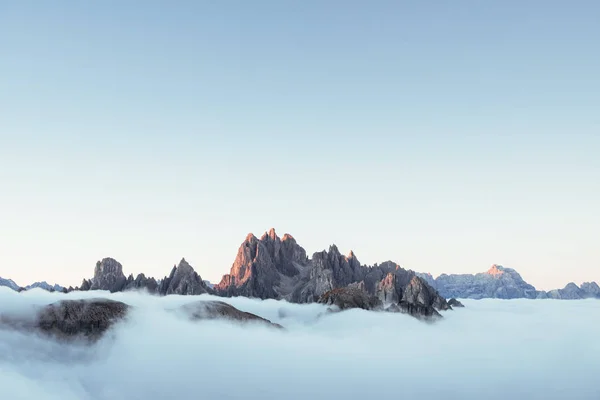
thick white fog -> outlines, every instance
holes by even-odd
[[[36,290],[19,293],[0,287],[0,312],[31,313],[34,305],[43,305],[65,298],[109,297],[135,306],[130,317],[93,346],[67,345],[29,334],[0,330],[0,399],[118,400],[123,399],[384,399],[561,399],[600,400],[600,301],[498,300],[463,301],[467,308],[445,312],[443,320],[433,324],[424,323],[405,315],[378,313],[356,310],[324,315],[325,307],[318,305],[298,305],[275,301],[262,301],[239,298],[223,299],[241,310],[254,313],[284,326],[284,331],[251,325],[243,326],[221,321],[191,322],[165,310],[200,299],[196,297],[171,296],[162,298],[134,293],[109,294],[105,292],[57,294]]]

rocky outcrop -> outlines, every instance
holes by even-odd
[[[131,307],[123,302],[101,298],[96,299],[72,300],[65,300],[50,304],[41,308],[31,317],[0,314],[0,329],[10,329],[43,334],[61,341],[72,342],[79,341],[93,343],[99,340],[116,324],[125,320]],[[222,301],[199,301],[184,305],[175,311],[183,314],[192,321],[222,319],[244,324],[255,323],[274,328],[282,329],[282,326],[254,314],[242,311]]]
[[[356,308],[367,310],[382,310],[382,303],[377,297],[369,295],[366,291],[357,285],[351,286],[333,289],[325,293],[319,298],[318,303],[327,305],[334,306],[336,310],[344,310]]]
[[[180,295],[198,295],[213,292],[185,259],[182,259],[178,265],[174,266],[169,276],[164,278],[158,288],[159,295],[169,295],[173,294]]]
[[[124,319],[127,314],[129,306],[121,302],[105,299],[92,299],[90,300],[67,300],[52,304],[44,308],[38,315],[37,328],[43,332],[61,339],[71,339],[81,337],[93,341],[97,340],[109,329],[116,323]]]
[[[433,286],[443,297],[468,298],[476,299],[489,298],[511,299],[518,298],[528,298],[533,299],[537,297],[538,293],[534,287],[523,280],[515,270],[498,265],[494,265],[486,272],[473,275],[469,274],[453,275],[449,275],[443,274],[433,281]]]
[[[413,271],[405,270],[395,263],[389,261],[380,265],[372,267],[365,280],[367,291],[372,284],[371,280],[385,274],[384,278],[375,284],[375,293],[384,305],[386,311],[407,314],[420,319],[434,319],[442,316],[438,311],[450,309],[445,299],[423,279],[417,276]]]
[[[440,311],[449,309],[446,300],[430,285],[423,279],[416,275],[413,271],[404,269],[394,262],[389,261],[368,268],[365,274],[364,283],[367,292],[375,294],[386,306],[403,302],[411,304],[417,304],[433,308]]]
[[[396,304],[400,302],[402,297],[402,291],[401,286],[398,281],[397,275],[389,271],[381,281],[377,282],[375,292],[377,296],[383,303],[388,305],[392,304]]]
[[[158,293],[159,286],[156,280],[152,277],[148,278],[142,272],[134,279],[132,274],[128,277],[125,285],[123,291],[138,290],[144,290],[152,294]]]
[[[454,298],[450,298],[452,299],[448,300],[448,305],[453,308],[463,308],[465,307],[461,302]]]
[[[390,305],[385,311],[406,314],[410,315],[418,319],[432,321],[443,317],[434,307],[419,304],[409,303],[405,301],[398,302],[400,303]]]
[[[194,321],[221,319],[232,321],[245,324],[250,323],[262,324],[263,325],[275,328],[282,329],[283,327],[268,320],[251,313],[245,312],[238,309],[227,303],[220,301],[200,301],[183,305],[178,311],[182,312],[189,318]]]
[[[91,280],[89,280],[83,279],[81,286],[79,288],[80,291],[87,291],[91,289],[92,284]]]
[[[409,304],[415,304],[427,306],[430,306],[437,310],[447,310],[450,308],[448,305],[446,300],[434,289],[423,280],[415,275],[414,275],[407,286],[403,288],[402,302],[405,302]]]
[[[88,299],[86,300],[65,300],[48,305],[39,310],[33,318],[18,317],[7,315],[0,315],[0,327],[7,329],[17,329],[26,332],[37,332],[62,341],[76,341],[80,340],[94,342],[101,338],[107,331],[117,323],[125,318],[130,307],[121,302],[105,299]]]
[[[104,258],[102,261],[98,261],[95,268],[94,275],[91,281],[90,290],[106,290],[112,293],[121,291],[124,289],[127,280],[123,272],[122,265],[113,258]]]
[[[415,302],[411,302],[404,300],[395,301],[387,305],[381,301],[378,297],[368,294],[365,289],[364,284],[352,284],[348,286],[331,290],[322,295],[318,302],[321,304],[329,305],[335,307],[328,310],[333,311],[341,311],[351,309],[359,309],[375,311],[382,311],[406,314],[424,320],[432,320],[443,317],[439,313],[433,306]]]

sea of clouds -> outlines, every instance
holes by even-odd
[[[510,300],[464,300],[466,308],[445,312],[443,320],[429,324],[404,315],[353,310],[329,315],[321,304],[299,305],[273,300],[264,301],[242,298],[223,299],[239,309],[254,313],[284,326],[284,331],[253,325],[242,326],[222,321],[191,322],[165,310],[211,296],[169,296],[161,298],[137,293],[110,294],[103,292],[59,294],[36,290],[19,293],[0,287],[0,313],[33,314],[35,307],[63,299],[107,297],[135,306],[130,317],[94,346],[66,345],[31,334],[0,330],[0,399],[66,400],[173,399],[384,399],[557,399],[600,400],[600,301]]]

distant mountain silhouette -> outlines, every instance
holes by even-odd
[[[589,282],[582,284],[581,288],[573,283],[568,284],[564,289],[553,290],[548,292],[536,290],[534,286],[524,281],[520,275],[513,269],[504,267],[500,265],[494,265],[486,272],[475,274],[443,274],[434,279],[430,274],[418,274],[437,290],[442,296],[467,299],[480,299],[487,298],[510,299],[522,298],[533,299],[573,299],[600,298],[600,289],[595,282]]]

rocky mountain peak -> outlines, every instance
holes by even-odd
[[[170,275],[162,280],[159,289],[159,293],[165,295],[173,294],[184,295],[197,295],[207,293],[212,293],[212,291],[186,260],[182,258],[178,265],[173,268]]]
[[[118,261],[113,258],[107,257],[96,263],[95,272],[95,276],[100,276],[100,275],[113,273],[119,274],[123,272],[122,266]]]
[[[193,271],[193,267],[184,259],[186,258],[182,258],[176,268],[176,270],[179,269],[184,270],[189,272],[190,270]]]
[[[286,234],[283,241],[277,235],[274,228],[263,234],[259,240],[253,235],[248,235],[245,241],[241,244],[229,274],[224,275],[220,283],[214,287],[218,292],[224,295],[266,298],[277,298],[281,297],[280,283],[299,274],[301,266],[308,263],[305,250],[299,246],[291,235]]]
[[[124,290],[145,290],[149,293],[156,293],[159,286],[157,282],[154,278],[147,278],[144,273],[139,273],[134,280],[133,274],[130,274],[127,279],[127,283]]]
[[[528,298],[532,299],[537,297],[538,293],[534,287],[523,280],[521,276],[513,269],[494,264],[488,271],[476,274],[442,274],[432,281],[428,280],[426,276],[420,275],[439,291],[441,295],[447,298],[471,298],[475,299],[488,298],[500,298],[504,299],[523,298]]]
[[[39,288],[47,291],[54,292],[61,292],[65,290],[65,288],[57,284],[52,285],[45,281],[40,281],[42,282],[36,282],[25,287],[25,290],[30,290],[35,288]]]
[[[337,246],[338,245],[333,244],[331,245],[330,246],[328,252],[330,255],[341,256],[341,254]]]
[[[309,279],[307,286],[300,297],[302,302],[310,301],[312,295],[318,298],[326,292],[336,288],[341,288],[353,283],[357,283],[363,280],[367,272],[367,268],[361,266],[357,258],[351,253],[352,257],[343,256],[336,245],[332,244],[327,251],[317,252],[313,254]]]
[[[272,240],[274,240],[279,239],[274,228],[271,228],[268,232],[268,237]]]
[[[580,287],[586,294],[587,296],[592,297],[600,298],[600,286],[595,282],[584,282]]]
[[[95,264],[94,276],[91,281],[90,290],[106,290],[113,292],[121,291],[124,287],[127,280],[123,272],[122,266],[119,262],[112,258],[105,258]]]
[[[296,241],[293,236],[287,233],[285,234],[284,235],[282,239],[283,242],[288,241],[293,241],[295,243]]]
[[[505,268],[500,265],[495,264],[491,266],[491,268],[486,273],[495,277],[498,277],[504,274],[505,270]]]
[[[569,290],[576,291],[580,289],[574,282],[570,282],[565,286],[564,290]]]
[[[266,232],[261,236],[260,241],[265,243],[270,242],[280,242],[281,240],[277,235],[275,230],[276,229],[272,228],[267,232]]]

